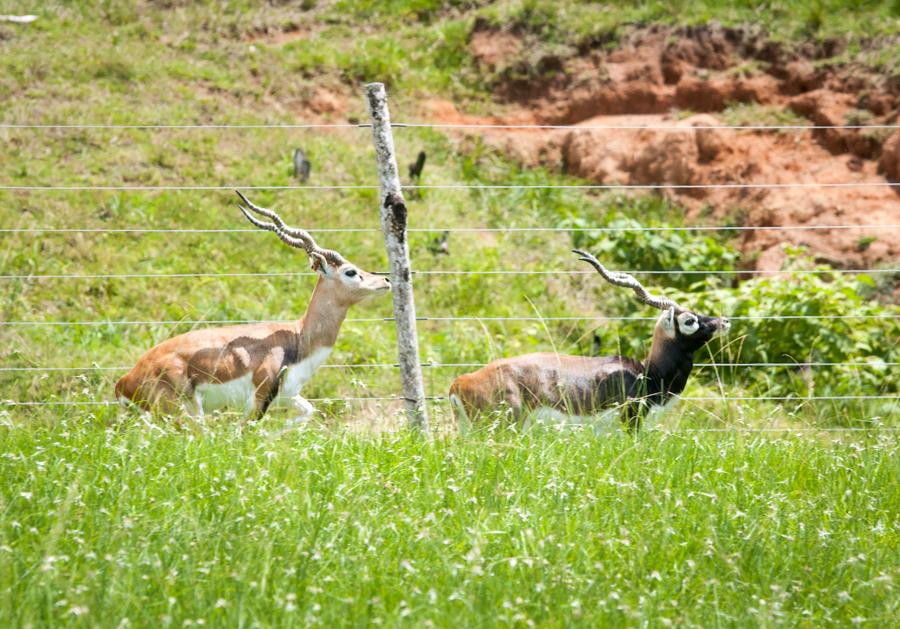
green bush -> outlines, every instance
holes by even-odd
[[[578,231],[573,233],[573,243],[576,248],[588,250],[609,267],[617,270],[686,272],[655,275],[653,280],[678,288],[687,288],[704,278],[699,272],[708,270],[725,271],[734,271],[740,254],[732,247],[710,236],[698,237],[695,233],[680,231],[664,231],[672,226],[658,221],[639,221],[616,212],[606,215],[599,223],[573,217],[562,222],[565,227],[584,229],[599,227],[605,229],[624,229],[629,231]],[[707,276],[708,281],[715,285],[727,284],[734,276],[730,274]],[[663,231],[636,231],[642,227],[657,227]]]
[[[833,395],[897,393],[898,382],[887,363],[900,361],[900,349],[897,342],[900,337],[900,308],[880,303],[876,298],[876,284],[870,275],[837,273],[824,266],[811,267],[808,258],[796,254],[789,262],[788,269],[823,271],[819,274],[796,273],[759,277],[740,283],[736,288],[710,287],[698,292],[672,296],[702,313],[720,313],[735,318],[724,362],[866,363],[865,366],[821,366],[778,370],[766,369],[742,369],[733,374],[742,382],[767,395],[785,395],[803,393],[810,395]],[[807,315],[814,318],[791,318]]]
[[[725,363],[798,363],[798,367],[735,368],[698,374],[699,379],[717,377],[760,395],[868,395],[896,393],[899,387],[888,363],[900,361],[900,308],[878,301],[879,287],[871,275],[840,273],[826,266],[815,266],[802,249],[789,250],[789,257],[781,273],[738,282],[735,273],[710,274],[684,273],[638,276],[652,292],[662,293],[698,312],[735,318],[729,339],[709,347],[710,355],[697,360]],[[605,228],[672,227],[658,218],[673,211],[664,201],[650,199],[613,200],[610,211],[598,219],[568,214],[559,225],[584,230],[571,233],[574,247],[589,250],[611,269],[630,271],[735,271],[741,254],[718,234],[710,236],[681,231],[600,231]],[[628,322],[618,327],[618,351],[638,356],[648,347],[649,327],[647,321]],[[636,312],[632,295],[619,291],[605,294],[603,309],[607,315],[624,315]],[[853,365],[820,365],[805,368],[801,363],[865,363]],[[642,215],[641,221],[629,216]]]
[[[349,52],[339,52],[338,57],[338,66],[342,69],[346,79],[351,81],[368,82],[378,81],[390,85],[395,83],[400,77],[406,66],[406,54],[402,46],[396,39],[388,37],[366,39]]]

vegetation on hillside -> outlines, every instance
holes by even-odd
[[[531,1],[479,6],[427,2],[307,4],[303,10],[279,6],[255,8],[239,3],[177,5],[165,13],[140,4],[110,2],[97,9],[57,5],[28,27],[5,27],[0,95],[8,105],[3,119],[10,122],[187,123],[297,122],[314,87],[347,91],[346,83],[370,78],[390,81],[395,120],[415,118],[414,100],[425,92],[457,95],[462,84],[477,101],[478,83],[469,84],[466,40],[474,16],[549,27],[540,37],[557,44],[569,23],[610,30],[627,22],[674,18],[661,4],[619,6]],[[897,362],[897,309],[879,302],[875,276],[826,275],[798,258],[795,268],[814,272],[736,282],[739,259],[726,231],[590,232],[593,227],[682,226],[679,210],[660,200],[598,195],[572,190],[511,189],[507,190],[429,190],[411,205],[411,228],[567,226],[583,231],[453,233],[447,258],[427,253],[434,232],[411,235],[415,268],[422,271],[472,271],[473,275],[418,275],[418,310],[427,316],[508,317],[655,317],[592,275],[491,275],[496,270],[580,270],[569,250],[573,245],[590,247],[616,268],[668,273],[644,276],[648,283],[709,311],[741,316],[811,314],[821,318],[783,324],[750,318],[735,325],[735,337],[704,359],[722,362]],[[3,360],[8,366],[127,367],[149,345],[198,324],[120,325],[115,321],[186,321],[294,318],[302,312],[314,281],[303,258],[263,233],[6,232],[3,275],[4,321],[110,321],[90,326],[3,326]],[[299,145],[313,158],[314,184],[376,184],[368,131],[267,129],[4,129],[7,151],[0,170],[4,184],[32,186],[291,186],[290,154]],[[5,228],[194,229],[246,228],[227,190],[3,191],[1,215]],[[552,321],[434,321],[421,324],[423,358],[428,362],[477,363],[499,356],[541,348],[585,352],[596,322]],[[255,201],[275,207],[294,223],[318,229],[369,228],[365,233],[323,233],[320,238],[366,268],[383,269],[374,190],[254,192]],[[525,170],[475,143],[463,143],[427,129],[397,131],[400,164],[407,164],[421,148],[429,153],[424,184],[547,184],[578,183],[542,170]],[[897,391],[880,366],[814,369],[811,386],[800,386],[789,368],[702,374],[695,383],[738,395],[882,394]],[[0,375],[8,399],[105,400],[117,370],[81,372],[5,372]],[[343,364],[392,363],[394,335],[385,321],[347,322],[332,361]],[[396,373],[383,369],[354,370],[351,379],[320,376],[311,384],[313,398],[355,394],[388,395],[396,388]],[[601,323],[602,351],[645,354],[652,321]],[[828,5],[821,29],[857,33],[858,26],[889,22],[890,8],[876,3],[857,13]],[[755,4],[692,4],[676,15],[685,23],[714,16],[728,23],[749,19]],[[786,36],[801,37],[804,13],[788,3],[764,11]],[[427,371],[431,395],[443,395],[454,371],[436,367]],[[352,318],[376,319],[391,313],[388,299],[357,307]],[[350,98],[347,116],[365,118],[359,93]],[[139,277],[30,278],[39,275],[102,275],[133,274]],[[864,411],[860,419],[884,416],[886,408]],[[271,278],[213,274],[285,273]],[[209,277],[155,277],[151,275],[209,273]],[[275,45],[273,36],[286,31],[298,35]]]

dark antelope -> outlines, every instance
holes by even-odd
[[[373,295],[390,291],[388,278],[363,271],[343,258],[338,252],[319,247],[308,231],[287,226],[275,212],[255,205],[238,192],[244,204],[239,207],[248,220],[261,229],[272,231],[284,242],[305,252],[319,277],[305,314],[297,323],[264,323],[198,330],[171,338],[146,352],[131,371],[118,381],[115,388],[117,397],[151,411],[170,413],[183,409],[202,418],[205,411],[234,406],[246,416],[262,417],[273,402],[290,402],[298,411],[297,422],[308,418],[315,408],[299,394],[301,389],[330,354],[349,307]],[[267,222],[254,218],[251,211],[272,220]]]
[[[702,315],[686,310],[672,300],[652,295],[630,274],[609,271],[589,253],[575,249],[581,260],[592,265],[604,279],[614,285],[632,289],[641,302],[665,311],[657,321],[648,358],[643,362],[622,356],[586,357],[541,352],[495,361],[474,372],[457,377],[450,388],[450,398],[458,419],[473,419],[484,412],[506,406],[517,421],[526,419],[533,411],[543,409],[568,415],[591,416],[611,407],[623,405],[623,422],[631,429],[637,429],[648,407],[661,405],[683,391],[693,366],[693,354],[720,332],[728,331],[728,319]]]

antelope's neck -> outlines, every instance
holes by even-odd
[[[305,313],[299,324],[298,346],[298,354],[301,358],[310,355],[318,349],[323,348],[331,348],[335,344],[339,331],[351,304],[339,298],[335,291],[330,289],[325,281],[320,278],[313,293]]]
[[[655,339],[649,356],[645,362],[645,375],[647,379],[648,393],[652,399],[661,397],[660,403],[664,402],[669,395],[682,393],[693,367],[693,354],[684,351],[669,340],[659,343]]]

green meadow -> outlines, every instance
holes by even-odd
[[[248,427],[226,414],[202,426],[179,418],[147,420],[110,405],[113,384],[152,344],[215,321],[299,319],[315,283],[306,256],[248,225],[236,207],[235,187],[367,270],[386,271],[371,132],[365,128],[1,129],[0,175],[0,624],[7,626],[673,626],[889,626],[897,623],[900,579],[899,308],[890,299],[897,278],[888,273],[838,273],[793,250],[786,274],[737,278],[741,263],[734,230],[690,231],[679,205],[661,198],[565,188],[429,189],[409,199],[411,251],[425,385],[434,429],[429,437],[408,432],[397,400],[400,391],[389,297],[354,306],[328,362],[303,390],[320,411],[302,430],[283,432],[284,410]],[[0,13],[39,13],[32,25],[0,24],[0,124],[289,124],[307,121],[306,104],[320,88],[348,98],[345,115],[316,121],[367,120],[361,83],[386,81],[394,121],[421,121],[423,100],[438,95],[474,112],[494,111],[489,77],[479,73],[465,47],[475,19],[518,22],[549,48],[617,35],[628,23],[757,23],[788,42],[846,36],[850,55],[862,34],[895,35],[897,3],[626,3],[620,6],[574,2],[446,3],[410,0],[386,2],[220,3],[0,3]],[[705,349],[681,402],[638,436],[574,428],[521,430],[500,420],[459,437],[443,397],[455,375],[498,357],[534,351],[646,355],[656,314],[577,263],[572,247],[588,248],[612,268],[642,271],[645,285],[706,313],[732,316],[732,333]],[[401,173],[425,149],[424,185],[523,186],[585,184],[550,170],[525,168],[471,136],[425,128],[397,128],[394,133]],[[290,155],[300,146],[313,161],[311,185],[372,188],[252,190],[252,186],[295,186]],[[434,241],[447,228],[449,255],[434,254]],[[888,45],[866,63],[891,68]],[[273,35],[287,31],[305,35],[276,45]]]

